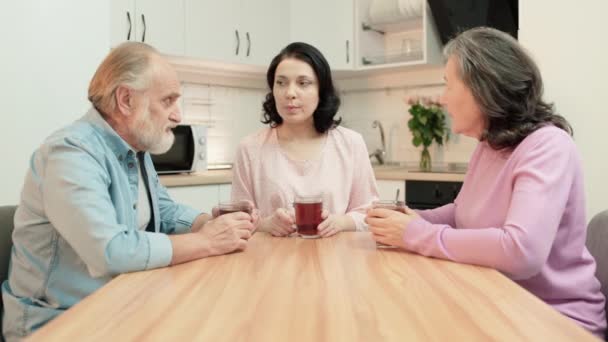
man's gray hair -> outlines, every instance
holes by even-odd
[[[514,148],[528,135],[537,129],[547,124],[552,124],[572,134],[572,128],[563,117],[555,113],[553,105],[543,101],[543,84],[539,69],[536,64],[523,47],[510,35],[495,29],[486,27],[479,27],[462,32],[445,46],[444,53],[446,59],[454,56],[460,78],[472,92],[477,104],[486,118],[486,129],[480,139],[485,140],[495,149]]]
[[[110,52],[100,65],[94,75],[90,83],[88,91],[88,98],[95,108],[99,110],[103,115],[108,115],[116,110],[116,106],[115,91],[121,84],[135,89],[142,90],[149,87],[151,78],[150,71],[150,58],[155,55],[159,55],[158,51],[152,47],[146,44],[137,42],[126,42],[121,44]]]

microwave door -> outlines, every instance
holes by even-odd
[[[193,171],[193,167],[195,160],[196,153],[195,138],[192,127],[189,125],[179,125],[173,129],[174,137],[174,142],[170,149],[166,153],[160,154],[152,155],[152,159],[156,170],[158,174],[180,173]]]

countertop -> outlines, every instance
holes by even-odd
[[[374,167],[374,172],[377,180],[415,180],[438,181],[446,181],[463,182],[465,174],[461,172],[423,172],[410,170],[406,167],[392,166],[382,166],[380,167]],[[160,176],[160,180],[163,185],[167,187],[206,185],[230,184],[232,180],[232,170],[214,170],[210,171],[187,174],[164,175]]]

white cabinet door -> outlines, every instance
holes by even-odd
[[[164,54],[183,56],[185,52],[184,29],[184,0],[175,0],[171,1],[159,0],[137,0],[136,5],[137,41],[142,41],[153,46]]]
[[[352,69],[354,58],[353,54],[354,20],[354,0],[310,0],[306,1],[296,0],[290,0],[290,40],[306,42],[318,48],[329,62],[331,68],[335,70],[339,69],[344,70]]]
[[[210,213],[213,207],[217,205],[219,200],[219,185],[202,185],[198,186],[170,187],[166,189],[173,200],[179,203],[187,205],[207,213]]]
[[[110,6],[111,16],[110,14],[111,46],[114,47],[127,40],[134,41],[136,36],[135,9],[135,0],[112,0]]]
[[[241,5],[241,11],[239,27],[243,30],[245,36],[244,47],[240,52],[241,62],[257,65],[268,66],[274,56],[278,54],[289,42],[289,20],[288,16],[289,12],[289,3],[284,0],[242,0]]]
[[[202,0],[185,0],[185,19],[184,17],[186,37],[185,50],[186,56],[219,61],[231,62],[235,62],[244,48],[246,44],[246,40],[245,33],[238,29],[239,13],[240,9],[238,0],[226,0],[222,1]]]
[[[397,189],[399,189],[399,200],[405,201],[405,180],[377,180],[377,184],[379,193],[380,200],[394,200],[395,198]]]
[[[231,200],[231,184],[220,184],[219,187],[219,201],[225,202]]]

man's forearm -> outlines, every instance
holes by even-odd
[[[174,265],[198,259],[212,255],[211,247],[208,241],[206,241],[202,235],[197,233],[186,233],[188,234],[173,235],[169,235],[172,244],[173,252],[171,261],[171,265]]]

